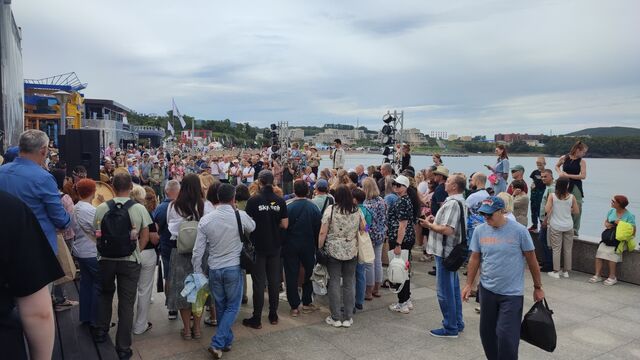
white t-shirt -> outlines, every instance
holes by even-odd
[[[218,163],[220,174],[219,178],[222,180],[227,180],[227,171],[229,170],[230,164],[222,161]]]
[[[247,183],[252,183],[254,180],[254,175],[255,169],[252,167],[245,167],[242,171],[243,175],[251,175],[245,178]]]
[[[95,235],[94,221],[96,210],[94,206],[89,203],[80,200],[74,207],[74,210],[72,218],[72,226],[76,235],[73,242],[72,251],[73,255],[79,258],[93,258],[97,257],[96,239],[88,234]]]

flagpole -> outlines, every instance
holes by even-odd
[[[192,150],[195,148],[194,138],[195,124],[195,119],[192,119],[192,130],[191,134]]]
[[[172,126],[174,129],[174,133],[173,131],[172,135],[174,138],[174,143],[176,143],[175,130],[175,102],[173,98],[172,99],[172,111],[171,120]]]

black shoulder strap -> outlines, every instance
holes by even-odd
[[[107,205],[110,212],[111,210],[115,209],[115,205],[116,205],[114,200],[108,200],[107,203]]]
[[[238,210],[235,210],[235,214],[237,222],[237,225],[241,242],[244,242],[245,240],[245,235],[242,226],[240,215]]]
[[[461,243],[467,244],[466,243],[467,239],[466,238],[466,227],[464,215],[464,209],[462,204],[463,203],[457,200],[453,200],[456,201],[460,209],[460,213],[461,235]],[[443,247],[443,256],[444,254],[444,250],[446,246],[447,235],[443,235],[443,241],[442,239]]]
[[[127,200],[123,205],[123,207],[125,210],[129,210],[134,204],[135,206],[135,202],[132,200]]]
[[[321,214],[323,214],[325,209],[326,209],[328,202],[330,198],[329,195],[327,195],[324,202],[323,206],[321,210]]]

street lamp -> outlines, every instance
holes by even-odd
[[[68,92],[60,90],[53,93],[58,102],[60,106],[61,111],[60,126],[60,130],[59,134],[63,136],[66,135],[66,105],[69,98],[71,94]]]

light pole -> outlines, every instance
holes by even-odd
[[[60,125],[60,129],[59,134],[63,136],[66,135],[66,105],[69,98],[71,94],[65,91],[60,90],[53,93],[57,100],[60,106],[61,112]]]

